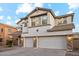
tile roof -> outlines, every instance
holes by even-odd
[[[74,24],[65,24],[67,25],[62,25],[54,26],[53,28],[46,30],[49,32],[60,31],[68,30],[72,30],[74,28]]]
[[[22,32],[23,31],[18,31],[16,32],[15,32],[11,34],[8,35],[16,36],[20,36]]]

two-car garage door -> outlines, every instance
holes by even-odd
[[[66,36],[55,36],[53,37],[39,37],[38,40],[38,48],[47,48],[60,49],[66,49],[67,45],[66,47],[67,44],[66,39],[67,41]],[[28,47],[32,47],[33,49],[33,38],[26,38],[25,41],[25,46]]]
[[[67,42],[66,41],[66,37],[58,36],[60,37],[56,36],[58,37],[43,37],[39,38],[38,44],[39,48],[47,48],[60,49],[66,49]]]

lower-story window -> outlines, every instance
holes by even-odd
[[[0,42],[2,42],[2,38],[0,38]]]

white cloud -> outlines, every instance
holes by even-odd
[[[69,11],[69,12],[66,13],[68,14],[73,13],[73,11]]]
[[[3,11],[2,7],[0,7],[0,11]]]
[[[55,11],[55,15],[57,16],[61,13],[59,11]]]
[[[13,19],[9,16],[6,18],[9,20]]]
[[[79,8],[79,3],[69,3],[71,2],[68,3],[69,7],[70,10],[74,10],[78,8]]]
[[[6,23],[7,25],[11,25],[13,24],[9,21],[7,21]]]
[[[3,20],[4,16],[0,16],[0,20]]]
[[[26,3],[19,5],[16,10],[16,14],[23,13],[28,13],[34,9],[36,7],[42,7],[44,5],[41,3],[33,3],[35,4],[31,3]]]

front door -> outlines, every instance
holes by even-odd
[[[36,48],[37,46],[37,38],[35,37],[33,37],[33,47]]]

